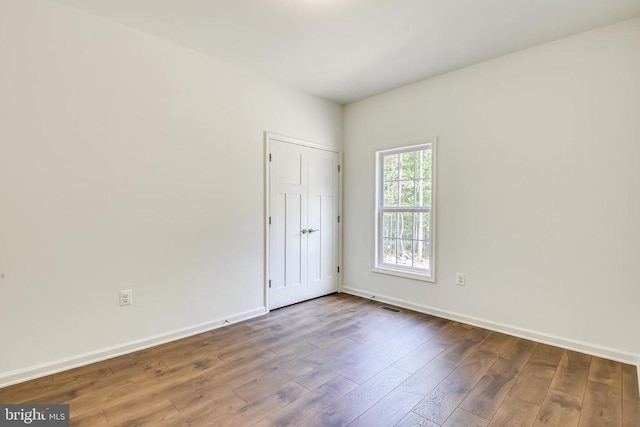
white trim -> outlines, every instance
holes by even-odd
[[[343,184],[344,168],[343,153],[341,149],[338,154],[339,158],[340,171],[338,178],[338,214],[340,218],[338,225],[338,266],[340,267],[340,271],[338,274],[338,284],[337,289],[339,293],[343,285],[344,270],[343,255],[343,225],[344,221],[343,208]]]
[[[264,254],[264,269],[263,267],[264,275],[264,305],[267,312],[270,312],[270,293],[269,282],[270,272],[269,268],[270,258],[270,252],[269,248],[270,244],[270,223],[269,225],[270,210],[270,141],[273,135],[265,131],[264,138],[264,244],[263,248]]]
[[[387,267],[386,265],[380,265],[371,269],[372,272],[377,273],[397,276],[410,279],[419,281],[435,283],[435,279],[432,279],[427,273],[423,274],[418,273],[414,270],[404,270],[400,268]]]
[[[372,271],[377,273],[391,275],[427,282],[436,283],[436,254],[437,250],[436,241],[437,217],[436,219],[437,205],[437,137],[433,137],[421,141],[412,143],[401,147],[375,151],[375,181],[373,218],[373,238]],[[431,181],[432,183],[432,198],[429,210],[431,222],[430,227],[430,236],[429,240],[430,250],[429,270],[423,273],[416,269],[404,269],[401,267],[395,268],[380,262],[380,254],[379,237],[381,230],[380,212],[382,203],[380,197],[381,190],[380,186],[384,167],[381,160],[383,155],[407,152],[417,150],[428,145],[431,149],[432,163]]]
[[[335,147],[328,145],[321,144],[314,142],[307,141],[296,138],[278,134],[270,132],[265,132],[265,142],[269,142],[272,139],[294,144],[311,148],[338,153],[342,151]]]
[[[343,266],[343,224],[344,220],[343,211],[343,175],[344,171],[343,160],[343,153],[341,149],[335,147],[307,141],[271,132],[264,132],[264,146],[265,150],[264,155],[264,198],[265,202],[264,207],[264,303],[267,313],[270,312],[270,302],[269,281],[270,273],[269,269],[270,245],[269,219],[270,213],[270,162],[271,140],[276,140],[310,148],[337,153],[340,170],[338,180],[338,214],[341,218],[338,228],[338,266],[340,266],[340,272],[337,278],[337,292],[340,292],[342,288]]]
[[[64,371],[76,368],[134,352],[169,342],[178,340],[205,332],[220,328],[224,326],[253,318],[266,314],[265,306],[251,310],[196,325],[179,329],[137,340],[69,357],[22,369],[0,373],[0,388],[58,373]]]
[[[404,300],[378,294],[373,294],[367,291],[350,287],[343,287],[343,292],[353,295],[394,305],[415,311],[487,329],[530,340],[612,360],[627,364],[640,365],[640,356],[615,349],[562,337],[522,328],[462,314],[414,303]]]

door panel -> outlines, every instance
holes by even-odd
[[[337,170],[339,154],[272,139],[270,143],[271,158],[270,167],[270,254],[269,264],[271,285],[270,292],[270,308],[272,309],[337,291],[338,235],[337,218],[338,212],[339,182]]]
[[[333,238],[337,235],[337,224],[335,218],[337,218],[337,207],[334,202],[335,197],[331,196],[326,196],[321,207],[321,224],[320,226],[322,231],[320,244],[322,256],[320,260],[321,270],[323,278],[333,278],[337,271],[337,252],[336,243]]]
[[[279,164],[283,166],[283,167],[278,168],[278,177],[277,182],[281,184],[302,185],[302,176],[303,168],[302,163],[303,159],[302,154],[299,150],[293,149],[280,149],[278,153],[279,157]]]
[[[317,231],[310,234],[308,239],[309,255],[308,259],[309,271],[315,273],[309,276],[309,291],[312,298],[337,291],[337,271],[338,259],[337,255],[338,235],[337,223],[338,209],[336,202],[338,198],[338,153],[313,149],[308,158],[309,170],[308,175],[309,191],[309,228]]]
[[[270,215],[272,219],[270,242],[270,271],[271,281],[270,302],[271,308],[279,307],[303,300],[308,293],[307,272],[307,255],[306,238],[301,232],[306,226],[308,190],[305,182],[307,178],[307,167],[302,147],[277,141],[273,141],[271,148],[272,156],[272,171],[270,185],[271,199]]]
[[[300,230],[302,230],[302,220],[301,216],[302,210],[301,195],[297,194],[288,194],[286,197],[286,203],[283,221],[285,224],[286,242],[285,247],[285,275],[284,286],[302,286],[304,281],[302,277],[302,262],[303,256],[302,247],[302,240]]]
[[[286,222],[284,219],[284,212],[286,212],[286,193],[278,193],[275,202],[276,209],[272,210],[273,214],[272,221],[272,226],[270,255],[273,259],[270,265],[272,280],[272,286],[279,289],[284,287],[286,278],[285,270],[286,242]]]
[[[324,230],[321,226],[321,220],[318,214],[321,210],[321,196],[317,195],[309,195],[309,228],[312,230],[321,230],[317,232],[313,232],[308,235],[308,280],[312,283],[321,279],[320,262],[322,256],[321,245],[315,244],[320,237]]]

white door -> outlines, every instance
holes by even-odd
[[[269,308],[273,309],[338,291],[338,230],[339,187],[338,153],[304,146],[271,138],[270,143],[269,224]]]

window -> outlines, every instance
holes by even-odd
[[[376,153],[376,240],[374,271],[422,280],[435,281],[434,267],[435,195],[434,177],[435,165],[435,138],[425,143],[396,149],[380,151]]]

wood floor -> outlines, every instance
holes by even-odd
[[[422,426],[426,427],[521,426],[640,426],[640,404],[635,367],[545,345],[406,310],[395,312],[382,309],[379,303],[343,294],[337,294],[277,310],[265,316],[157,347],[0,390],[0,403],[70,403],[72,425],[233,426]]]

